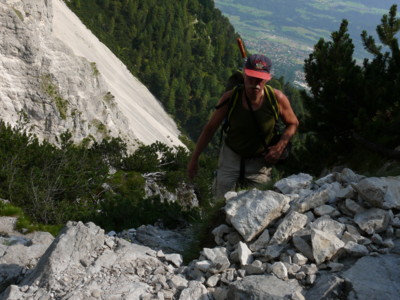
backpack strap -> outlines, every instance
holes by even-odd
[[[229,121],[233,112],[233,111],[237,104],[240,92],[239,92],[242,87],[242,85],[237,85],[239,86],[236,86],[232,95],[231,98],[232,99],[230,108],[229,109],[226,117],[227,125],[226,131],[229,130]]]
[[[264,89],[265,91],[265,93],[274,112],[275,120],[277,122],[279,118],[280,109],[279,104],[276,98],[274,89],[270,86],[269,85],[265,85]]]
[[[224,101],[215,106],[215,109],[218,109],[222,107],[231,102],[232,99],[234,99],[235,105],[237,100],[233,98],[237,98],[238,89],[240,85],[236,85],[238,86],[234,87],[232,95]]]
[[[232,113],[237,103],[239,96],[239,90],[241,86],[242,85],[237,85],[234,89],[232,95],[227,99],[219,104],[215,106],[215,109],[219,109],[224,106],[228,104],[229,106],[228,111],[225,117],[221,128],[220,139],[219,145],[222,146],[223,134],[228,132],[229,128],[229,121]]]

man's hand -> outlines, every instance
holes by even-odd
[[[265,160],[268,164],[274,164],[278,161],[281,156],[284,149],[284,147],[282,147],[278,144],[273,146],[268,147],[268,153],[264,156]]]

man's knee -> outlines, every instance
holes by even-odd
[[[222,198],[229,191],[231,191],[235,189],[236,184],[238,177],[227,174],[217,174],[217,176],[215,182],[214,194],[216,198]]]

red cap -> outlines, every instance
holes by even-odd
[[[244,67],[244,71],[247,76],[258,78],[266,80],[270,80],[272,76],[271,77],[270,71],[272,64],[271,60],[267,57],[263,55],[257,54],[256,54],[249,56],[247,60]]]

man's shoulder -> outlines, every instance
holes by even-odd
[[[280,102],[285,96],[283,92],[281,90],[277,89],[271,87],[271,91],[272,90],[275,97],[278,102]]]
[[[230,90],[226,91],[223,95],[222,98],[224,99],[228,99],[235,95],[241,91],[241,86],[236,86]]]
[[[226,107],[229,105],[227,105],[231,98],[233,94],[234,90],[229,90],[225,92],[224,93],[219,100],[216,106],[214,107],[217,109],[219,109],[226,106]]]
[[[227,91],[223,94],[222,98],[226,98],[224,99],[230,98],[233,94],[235,90],[235,88],[232,89]]]

